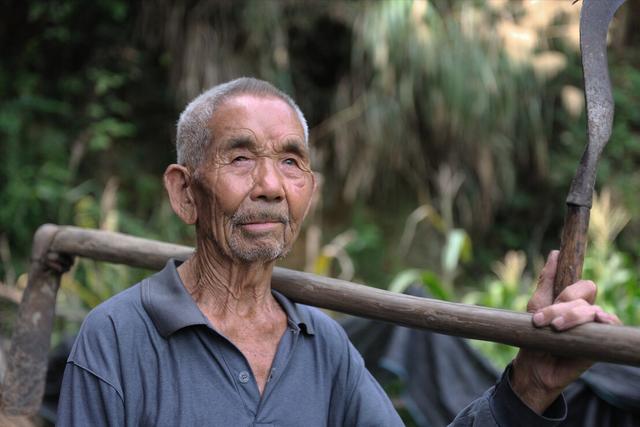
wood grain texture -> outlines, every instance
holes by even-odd
[[[640,366],[640,328],[613,326],[598,324],[587,324],[559,334],[548,328],[533,328],[530,314],[448,302],[399,294],[349,282],[281,268],[275,268],[271,286],[296,301],[350,314],[461,337],[499,342],[510,345],[548,351],[557,355],[582,357],[596,360]],[[102,260],[157,270],[162,268],[168,258],[184,260],[194,252],[192,248],[128,236],[123,234],[81,229],[73,227],[61,227],[51,246],[51,250]]]
[[[567,210],[561,238],[561,244],[556,277],[554,283],[554,297],[557,297],[565,288],[581,279],[588,238],[588,229],[590,214],[590,208],[571,204],[567,204]]]
[[[49,348],[55,312],[56,295],[60,284],[60,276],[46,267],[43,261],[58,230],[56,226],[46,225],[39,228],[35,236],[28,282],[18,309],[18,314],[12,334],[10,350],[7,355],[7,366],[0,394],[0,413],[9,416],[34,415],[40,407],[44,393]]]

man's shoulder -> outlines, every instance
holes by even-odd
[[[142,307],[141,300],[141,288],[146,279],[138,283],[113,296],[99,304],[88,313],[83,323],[83,328],[90,326],[105,326],[105,322],[115,319],[119,321],[129,321],[131,317],[136,315]]]
[[[83,322],[68,358],[68,363],[96,378],[107,383],[113,387],[122,395],[121,377],[122,367],[131,351],[136,348],[136,331],[140,331],[145,322],[140,294],[143,281],[127,289],[104,301],[89,312]]]
[[[114,352],[131,337],[131,342],[135,342],[134,332],[147,322],[147,317],[141,302],[141,288],[144,280],[106,300],[94,308],[88,313],[83,322],[71,352],[69,359],[84,365],[86,361],[92,359],[91,353],[107,355]]]

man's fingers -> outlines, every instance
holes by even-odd
[[[562,303],[553,304],[537,311],[533,317],[533,321],[534,325],[539,327],[551,325],[554,320],[561,318],[571,312],[571,310],[575,310],[582,306],[590,306],[585,300],[575,300]]]
[[[67,272],[71,267],[74,261],[74,257],[69,255],[55,252],[51,252],[46,255],[44,262],[47,267],[56,272],[60,274]]]
[[[559,251],[555,250],[550,252],[544,267],[538,279],[536,289],[532,297],[528,303],[527,310],[530,312],[534,312],[543,307],[550,305],[553,301],[553,286],[556,273],[558,256]]]
[[[622,325],[622,321],[619,319],[617,315],[611,313],[603,312],[599,312],[595,314],[597,315],[595,320],[600,323],[603,323],[613,325],[618,325],[616,326]]]
[[[586,280],[581,280],[564,289],[558,296],[555,301],[557,303],[565,302],[582,299],[593,305],[596,298],[597,292],[597,287],[594,282]]]
[[[590,304],[584,300],[576,300],[563,303],[558,303],[540,310],[533,315],[533,324],[538,327],[546,326],[550,326],[556,330],[561,331],[566,330],[585,323],[594,322],[615,325],[621,325],[622,323],[616,315],[607,313],[599,306]]]
[[[580,305],[552,320],[551,324],[553,328],[559,331],[566,330],[582,324],[595,321],[598,313],[605,313],[598,305]]]

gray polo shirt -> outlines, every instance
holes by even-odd
[[[306,426],[376,426],[391,427],[403,425],[387,396],[365,367],[362,358],[337,323],[317,309],[292,302],[277,292],[272,293],[287,314],[288,327],[279,343],[269,379],[261,396],[247,360],[233,344],[213,328],[184,287],[176,270],[179,263],[171,259],[162,271],[108,300],[90,312],[83,324],[66,366],[58,411],[58,426]],[[546,418],[537,416],[514,395],[505,373],[501,381],[463,411],[452,424],[458,426],[552,426],[561,421],[566,410],[563,400],[553,405]]]
[[[287,315],[288,327],[278,346],[269,379],[261,396],[247,360],[233,344],[213,328],[184,287],[176,270],[177,263],[171,260],[162,271],[108,300],[92,311],[84,321],[67,363],[59,406],[58,425],[92,426],[325,426],[362,425],[401,426],[401,421],[385,393],[365,368],[361,357],[350,343],[343,329],[320,310],[293,303],[278,292],[273,293]]]

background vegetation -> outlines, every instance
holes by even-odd
[[[25,285],[31,237],[39,224],[50,222],[113,230],[190,245],[194,234],[173,216],[161,185],[162,171],[174,158],[174,122],[187,101],[209,86],[244,74],[272,81],[297,99],[310,122],[314,164],[323,184],[314,212],[286,265],[396,290],[419,281],[436,297],[522,310],[545,254],[558,245],[566,193],[586,139],[577,25],[580,5],[565,1],[305,1],[192,1],[34,0],[27,2],[4,1],[0,40],[0,256],[1,324],[6,330],[11,320],[11,305]],[[599,303],[616,312],[629,324],[640,325],[639,255],[640,207],[636,192],[640,189],[640,32],[634,24],[640,15],[639,2],[628,2],[617,14],[610,37],[610,66],[616,104],[615,130],[600,164],[590,246],[584,274],[600,283]],[[88,309],[134,282],[148,272],[83,260],[63,279],[56,336],[74,331]],[[498,366],[511,358],[511,350],[491,344],[481,344]]]

